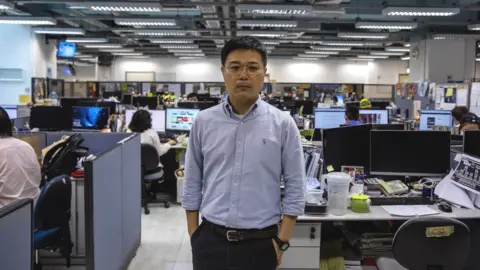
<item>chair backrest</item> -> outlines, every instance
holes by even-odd
[[[420,217],[408,221],[401,226],[394,237],[392,250],[395,260],[405,268],[415,270],[425,270],[429,269],[442,270],[454,270],[463,269],[468,259],[470,252],[470,232],[467,226],[460,221],[454,219],[439,217]]]
[[[66,175],[60,175],[50,180],[43,186],[34,211],[34,221],[35,229],[44,230],[59,227],[69,222],[71,214],[71,203],[72,191],[71,178]]]
[[[147,171],[153,170],[157,168],[160,161],[160,158],[156,149],[153,145],[149,144],[141,144],[141,164],[143,169]]]

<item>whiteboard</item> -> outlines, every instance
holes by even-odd
[[[155,72],[125,72],[125,78],[127,82],[154,82],[155,80]]]

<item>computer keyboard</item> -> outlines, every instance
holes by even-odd
[[[430,205],[434,204],[434,201],[430,200],[431,199],[415,196],[407,197],[403,197],[401,196],[397,197],[391,196],[393,197],[372,197],[370,198],[372,207],[373,206],[392,205]]]

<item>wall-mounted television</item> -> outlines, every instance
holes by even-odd
[[[66,58],[74,58],[76,53],[76,44],[68,42],[63,41],[58,44],[57,53],[57,57]]]

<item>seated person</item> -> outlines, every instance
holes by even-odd
[[[140,109],[135,112],[130,123],[128,128],[130,132],[141,133],[141,144],[149,144],[153,145],[156,149],[158,153],[159,157],[160,157],[168,152],[172,145],[176,145],[176,141],[171,140],[164,144],[161,144],[160,141],[159,136],[157,132],[151,129],[152,125],[151,123],[152,121],[150,111]],[[158,167],[163,169],[163,164],[159,163]]]
[[[361,125],[362,123],[360,120],[360,115],[358,107],[354,106],[348,106],[346,107],[345,116],[345,120],[347,125]]]
[[[463,134],[464,131],[469,130],[480,130],[480,119],[476,114],[472,113],[466,113],[462,118],[460,122],[459,131]]]
[[[468,112],[469,114],[469,110],[467,107],[463,106],[456,106],[451,112],[452,115],[454,120],[455,126],[458,127],[460,126],[460,122],[464,115],[465,116]]]
[[[40,193],[41,171],[37,155],[31,145],[19,139],[13,138],[13,125],[6,111],[0,107],[0,207],[3,207],[17,200],[28,198],[33,199],[35,204]]]
[[[198,102],[198,94],[196,93],[191,93],[187,95],[187,101],[192,102]]]

